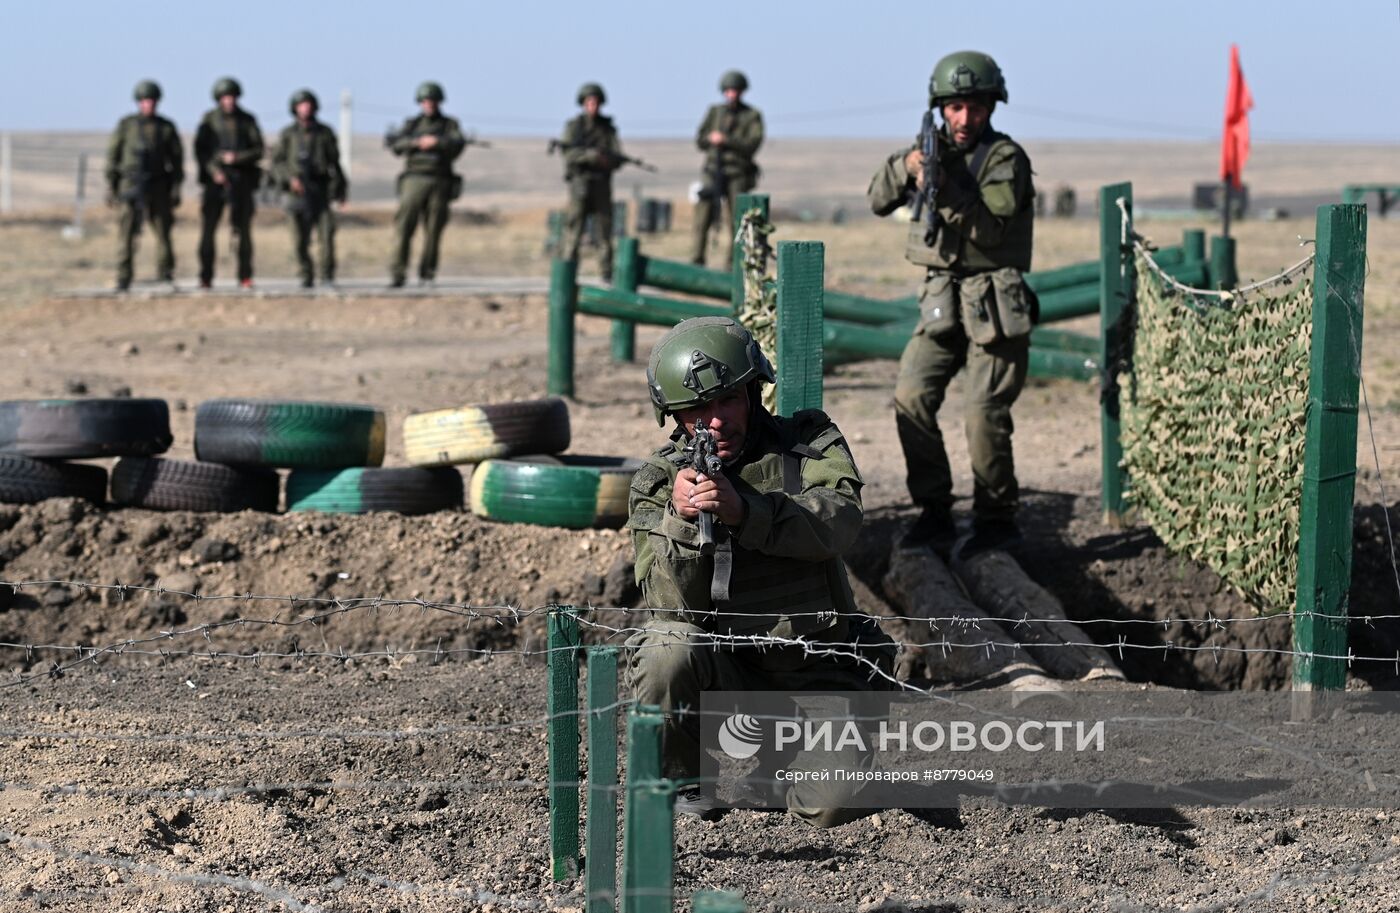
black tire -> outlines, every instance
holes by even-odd
[[[0,450],[43,459],[75,459],[114,456],[148,456],[166,451],[172,442],[168,407],[165,400],[114,398],[77,400],[22,400],[0,401]]]
[[[107,470],[102,466],[39,460],[12,453],[0,453],[0,502],[17,504],[36,503],[50,498],[73,497],[82,498],[100,506],[105,502],[107,483]]]
[[[508,460],[488,460],[479,465],[473,473],[470,491],[471,509],[478,515],[489,519],[573,528],[597,527],[614,528],[622,526],[627,520],[627,492],[633,475],[642,462],[636,459],[604,456],[562,455],[525,457]]]
[[[521,454],[552,454],[567,449],[571,440],[568,407],[561,398],[468,406],[409,415],[402,426],[406,461],[415,466],[438,466],[479,462],[486,459],[510,457]]]
[[[276,470],[257,468],[237,468],[221,464],[168,459],[135,457],[119,459],[112,472],[111,483],[112,499],[116,504],[155,510],[184,510],[208,512],[235,512],[245,510],[277,512],[280,491],[280,479]]]
[[[355,468],[340,470],[294,470],[287,477],[287,510],[292,511],[315,511],[331,513],[361,513],[387,511],[410,515],[462,510],[464,500],[464,485],[461,473],[455,467],[416,468]]]
[[[196,411],[194,448],[198,460],[232,465],[320,469],[377,466],[383,461],[385,419],[382,411],[359,404],[220,399],[202,402]]]

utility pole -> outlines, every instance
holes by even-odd
[[[0,133],[0,214],[8,214],[12,212],[12,138],[9,132]]]
[[[353,112],[351,91],[347,89],[343,89],[340,96],[340,111],[338,136],[341,168],[348,182],[351,177],[352,169]]]

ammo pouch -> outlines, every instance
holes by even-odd
[[[1013,267],[1004,267],[993,271],[974,274],[960,280],[961,315],[964,328],[970,340],[979,345],[987,346],[1002,340],[1023,337],[1030,333],[1038,316],[1038,301],[1033,291],[1026,285],[1021,271]]]
[[[930,272],[920,287],[919,299],[920,318],[914,331],[915,335],[937,336],[955,329],[958,322],[958,290],[954,276],[943,272]]]

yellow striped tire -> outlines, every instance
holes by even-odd
[[[570,429],[567,405],[561,398],[467,406],[410,415],[403,422],[403,438],[406,461],[415,466],[430,467],[479,462],[489,459],[506,458],[524,454],[548,454],[561,452],[570,445]]]
[[[628,494],[631,478],[642,461],[628,458],[574,455],[564,455],[559,457],[535,456],[518,459],[493,459],[482,462],[473,472],[470,490],[470,503],[474,513],[486,519],[571,528],[619,528],[626,522]]]

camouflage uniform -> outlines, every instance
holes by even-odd
[[[462,181],[451,169],[468,144],[456,119],[439,114],[432,116],[422,114],[408,119],[389,145],[393,154],[405,157],[404,169],[398,178],[397,189],[399,205],[395,218],[395,244],[390,265],[391,281],[395,286],[402,285],[406,277],[413,236],[421,219],[424,229],[424,240],[419,262],[418,276],[421,281],[433,281],[437,272],[441,237],[450,216],[450,202],[460,196]],[[419,89],[418,100],[443,100],[442,89],[433,83],[426,83]],[[437,145],[430,149],[420,149],[417,145],[419,137],[430,135],[438,137]]]
[[[841,555],[853,544],[862,526],[861,479],[842,433],[824,412],[809,409],[789,418],[772,417],[759,403],[757,379],[749,388],[750,417],[745,448],[724,470],[746,504],[746,517],[740,526],[728,530],[715,520],[718,549],[731,555],[727,600],[717,606],[711,597],[716,559],[700,552],[698,524],[680,517],[671,500],[677,475],[686,463],[682,428],[635,473],[629,493],[629,523],[636,552],[636,576],[654,619],[631,640],[630,681],[635,698],[663,709],[666,775],[683,779],[697,777],[701,751],[698,718],[682,711],[698,707],[703,690],[877,690],[886,687],[893,654],[892,644],[872,623],[859,619]],[[806,820],[826,827],[865,814],[845,808],[829,786],[796,785],[786,793],[789,810]],[[799,647],[716,647],[705,635],[760,635],[850,645],[850,655],[808,655]],[[699,318],[681,323],[657,344],[657,351],[688,326],[714,326],[728,318]]]
[[[612,175],[622,164],[622,151],[615,126],[611,118],[600,113],[594,116],[583,113],[566,123],[561,140],[564,151],[565,179],[569,187],[569,206],[567,210],[565,248],[568,259],[577,260],[589,215],[593,217],[600,245],[600,270],[604,281],[611,281],[613,256],[613,214]],[[579,100],[581,104],[585,94],[581,91]]]
[[[158,115],[147,117],[135,113],[122,119],[111,136],[107,151],[105,174],[110,197],[121,205],[118,239],[117,288],[126,290],[132,281],[135,243],[143,221],[149,222],[154,233],[157,249],[157,279],[173,282],[175,260],[171,240],[171,232],[183,180],[183,147],[177,129],[171,121]],[[160,98],[159,87],[143,82],[137,88],[138,101],[144,97]]]
[[[282,130],[272,156],[271,166],[274,177],[285,192],[299,273],[303,286],[311,287],[314,267],[309,250],[313,230],[318,236],[321,281],[326,285],[334,281],[336,267],[334,243],[335,221],[331,204],[345,201],[348,187],[341,167],[337,140],[334,131],[314,118],[307,125],[297,121]],[[301,181],[305,191],[299,195],[292,191],[291,182],[295,177]],[[292,108],[294,117],[298,96],[294,96]]]
[[[256,121],[252,115],[240,108],[227,115],[218,106],[204,115],[195,135],[194,151],[203,192],[201,208],[201,234],[199,246],[200,283],[207,286],[213,280],[215,257],[215,233],[226,204],[229,209],[230,227],[237,244],[237,278],[242,282],[250,282],[253,274],[253,247],[251,228],[255,207],[255,196],[262,174],[259,163],[264,153],[264,141]],[[221,157],[224,152],[234,152],[235,159],[232,165],[222,164]],[[221,185],[215,181],[215,174],[224,176],[225,182]]]
[[[940,161],[943,177],[936,196],[939,225],[932,243],[926,243],[924,223],[911,223],[905,257],[926,270],[919,294],[921,317],[901,358],[895,394],[897,426],[907,466],[909,492],[915,504],[945,512],[953,502],[951,471],[936,417],[950,380],[962,367],[967,366],[965,424],[974,479],[974,521],[979,527],[1012,524],[1019,497],[1012,452],[1012,406],[1025,383],[1030,331],[1038,304],[1021,277],[1031,264],[1034,199],[1031,164],[1023,148],[988,124],[970,149],[958,149],[940,129]],[[867,197],[876,215],[888,215],[912,199],[916,179],[904,167],[908,147],[891,155],[872,178]]]
[[[764,127],[761,113],[740,100],[733,104],[723,103],[710,106],[697,131],[696,145],[706,156],[703,190],[694,212],[691,262],[703,265],[707,254],[708,236],[712,223],[717,224],[719,235],[726,239],[724,268],[728,269],[733,257],[734,212],[737,196],[755,189],[760,172],[754,158],[764,139]],[[710,145],[709,134],[716,131],[725,134],[725,142],[719,147]],[[742,73],[726,73],[720,87],[735,77],[742,79]],[[747,89],[747,80],[733,83]]]

